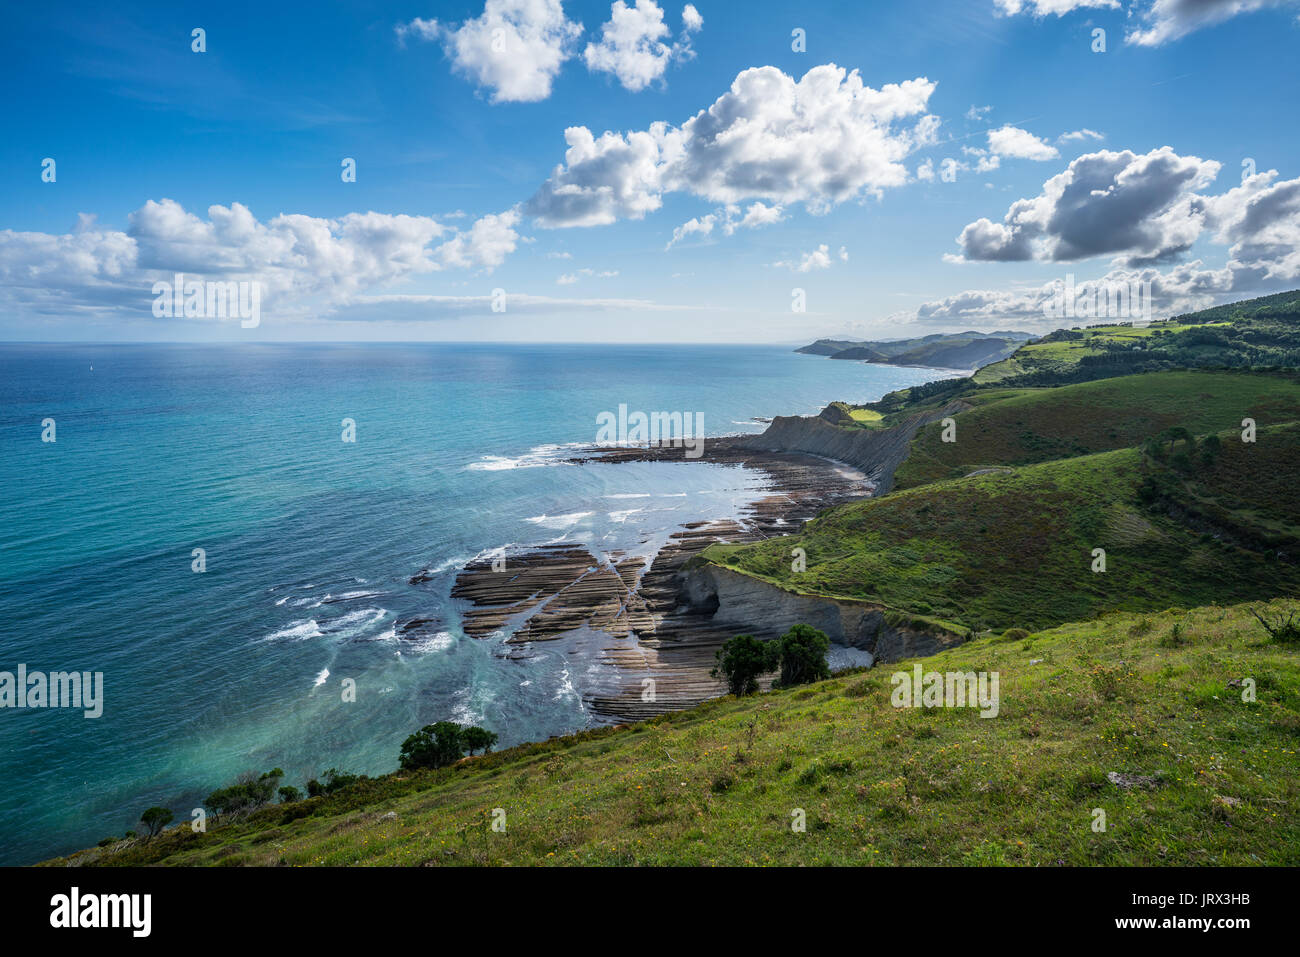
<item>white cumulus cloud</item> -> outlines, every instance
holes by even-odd
[[[1101,8],[1115,9],[1121,5],[1117,0],[995,0],[996,9],[1006,15],[1031,14],[1037,17],[1043,17],[1054,14],[1059,18],[1076,9]]]
[[[584,28],[566,18],[560,0],[486,0],[483,14],[454,28],[442,25],[435,20],[416,19],[395,28],[400,41],[408,37],[441,41],[456,70],[490,93],[491,102],[533,102],[546,99],[550,94],[553,81],[565,61],[573,55],[575,42]]]
[[[1204,198],[1196,192],[1211,183],[1222,167],[1218,162],[1180,156],[1167,146],[1147,153],[1101,151],[1079,156],[1061,173],[1046,181],[1041,195],[1012,203],[1000,224],[983,217],[965,227],[958,238],[965,260],[1015,261],[1019,260],[1068,261],[1113,253],[1131,266],[1169,259],[1185,251],[1198,236],[1204,224]]]
[[[1129,30],[1125,38],[1127,43],[1142,46],[1154,47],[1179,39],[1201,28],[1217,24],[1242,14],[1269,8],[1292,7],[1297,5],[1297,0],[1156,0],[1143,15],[1143,25]]]
[[[72,233],[61,235],[0,229],[0,302],[40,312],[113,308],[147,309],[152,299],[151,284],[180,272],[197,281],[253,281],[261,284],[263,302],[287,315],[316,311],[328,312],[356,295],[419,275],[453,269],[493,269],[516,247],[519,213],[515,210],[484,216],[460,233],[429,217],[364,212],[331,219],[287,213],[260,222],[244,204],[210,205],[205,220],[170,199],[150,200],[130,215],[128,230],[101,229],[90,217],[82,217]]]
[[[693,6],[687,5],[682,12],[683,30],[678,40],[672,43],[666,42],[671,32],[664,20],[664,10],[652,0],[635,0],[634,6],[629,6],[622,0],[616,0],[611,7],[611,19],[602,26],[600,41],[587,44],[583,57],[589,70],[613,73],[625,89],[635,92],[642,90],[663,76],[671,60],[689,59],[694,55],[690,43],[690,34],[702,28],[703,19]]]
[[[832,254],[828,245],[824,243],[812,251],[802,254],[797,261],[780,261],[773,263],[774,266],[786,268],[803,273],[830,268],[833,263]],[[848,261],[848,250],[841,245],[837,255],[841,261]]]
[[[936,84],[922,77],[876,89],[866,86],[856,72],[830,64],[812,68],[799,81],[770,66],[742,70],[726,94],[677,128],[658,121],[645,130],[626,133],[605,132],[597,139],[585,126],[566,129],[566,159],[528,202],[525,211],[546,227],[589,226],[642,217],[659,207],[666,192],[685,192],[727,205],[756,200],[769,204],[803,204],[814,212],[824,212],[836,204],[905,184],[909,175],[903,161],[915,149],[934,142],[939,119],[924,112]]]
[[[1037,161],[1053,160],[1059,156],[1059,151],[1028,131],[1009,125],[988,132],[989,151],[1000,157],[1027,159]]]

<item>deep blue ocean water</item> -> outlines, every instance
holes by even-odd
[[[0,864],[27,863],[133,829],[143,808],[163,803],[185,821],[207,793],[245,771],[282,767],[296,786],[330,766],[372,774],[394,770],[401,739],[423,724],[443,718],[478,723],[499,732],[502,747],[591,725],[581,692],[593,665],[563,641],[534,644],[523,657],[509,656],[501,639],[466,639],[448,592],[461,565],[500,546],[562,541],[650,554],[681,521],[729,516],[761,493],[761,477],[739,469],[701,464],[566,465],[563,458],[596,439],[596,416],[626,403],[630,410],[699,412],[708,435],[760,431],[752,417],[814,413],[832,399],[865,401],[943,373],[827,360],[764,346],[299,345],[0,345],[0,671],[103,671],[104,716],[87,720],[80,711],[0,709]],[[443,622],[420,642],[399,641],[392,624],[415,615]],[[407,578],[426,567],[438,570],[431,582],[412,586]],[[45,418],[55,419],[57,442],[40,441]],[[356,422],[356,443],[342,442],[343,418]],[[193,549],[206,550],[206,572],[192,572]],[[342,679],[356,681],[357,701],[342,701]]]

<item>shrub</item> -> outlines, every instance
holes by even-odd
[[[214,791],[205,798],[203,803],[211,808],[218,814],[239,813],[253,810],[270,802],[278,787],[285,773],[280,768],[276,768],[259,776],[249,773],[240,776],[234,784]]]
[[[1003,638],[1007,640],[1022,640],[1028,638],[1029,634],[1027,630],[1020,628],[1009,628],[1003,634]]]
[[[830,677],[830,673],[826,658],[830,642],[826,634],[808,625],[796,624],[779,639],[780,673],[780,682],[783,687],[809,683]]]
[[[1273,641],[1286,644],[1300,643],[1300,625],[1295,622],[1295,612],[1290,613],[1284,622],[1280,615],[1276,621],[1270,621],[1252,609],[1252,614],[1260,623]]]
[[[312,779],[306,783],[306,789],[309,796],[314,797],[329,794],[356,783],[361,779],[361,775],[341,772],[334,768],[330,768],[322,776],[322,780]]]
[[[404,741],[399,752],[399,762],[402,769],[411,770],[422,768],[440,768],[454,763],[462,757],[466,747],[460,725],[450,721],[441,721],[423,727]]]
[[[463,729],[461,733],[463,744],[471,756],[477,749],[487,753],[498,740],[498,735],[479,726],[470,726]]]
[[[763,642],[751,635],[743,634],[735,636],[724,643],[716,656],[718,664],[710,673],[715,677],[725,678],[730,693],[739,696],[751,694],[758,690],[757,677],[775,667],[779,649],[774,643]]]
[[[174,819],[173,812],[165,807],[155,806],[147,809],[141,814],[140,822],[147,826],[150,838],[156,835],[159,831]]]

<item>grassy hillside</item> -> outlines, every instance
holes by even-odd
[[[890,706],[892,665],[744,700],[726,698],[635,726],[584,733],[467,760],[452,768],[366,779],[333,793],[219,822],[203,835],[179,826],[152,840],[111,841],[56,864],[1300,864],[1300,643],[1271,640],[1250,612],[1271,604],[1270,618],[1300,612],[1300,377],[1300,293],[1287,293],[1152,325],[1063,330],[974,375],[900,391],[864,407],[832,402],[821,418],[843,429],[886,429],[925,411],[956,408],[956,442],[945,443],[937,421],[918,432],[890,494],[829,509],[791,535],[747,545],[714,545],[692,561],[712,561],[802,594],[869,599],[903,618],[931,619],[974,639],[921,662],[926,670],[1000,673],[1000,711],[990,719],[966,708],[900,709]],[[1242,442],[1242,418],[1257,422],[1255,442]],[[791,569],[794,547],[805,549],[806,570]],[[806,814],[806,833],[790,829],[795,811]],[[1105,571],[1094,569],[1094,549],[1105,549]],[[1106,830],[1093,830],[1096,810],[1106,812]],[[497,811],[505,814],[504,833],[491,827]]]
[[[892,357],[872,361],[903,365],[926,366],[956,369],[973,369],[999,360],[1015,352],[1020,344],[1020,340],[1007,340],[996,338],[979,338],[954,342],[943,340],[905,351]]]
[[[1238,432],[1226,433],[1210,461],[1195,451],[1183,468],[1155,460],[1138,449],[1125,449],[925,485],[825,511],[793,535],[746,546],[712,546],[705,557],[797,592],[867,599],[913,614],[929,615],[972,628],[1045,627],[1117,610],[1144,610],[1300,594],[1300,565],[1278,557],[1300,555],[1300,535],[1291,483],[1300,462],[1300,424],[1261,429],[1256,444],[1242,443]],[[790,554],[796,545],[806,550],[806,571],[793,572]],[[1091,571],[1093,548],[1106,549],[1107,571]]]
[[[1144,327],[1113,323],[1062,329],[1024,344],[1011,356],[978,369],[969,379],[939,381],[890,393],[869,406],[889,418],[957,398],[967,399],[989,389],[1057,386],[1121,376],[1184,369],[1294,370],[1300,367],[1300,289],[1154,322]]]
[[[950,334],[939,333],[908,339],[871,341],[820,339],[794,351],[839,359],[960,369],[969,369],[998,360],[1014,352],[1019,345],[1031,337],[1028,333],[1006,332],[980,333],[976,331]]]
[[[1179,368],[1300,368],[1300,289],[1204,310],[1139,327],[1117,324],[1100,324],[1059,331],[1025,344],[1007,359],[980,369],[973,379],[976,384],[1052,385],[1133,373]]]
[[[1244,417],[1254,418],[1260,426],[1300,419],[1300,383],[1293,379],[1237,372],[1166,372],[1106,379],[1048,389],[984,390],[971,397],[975,407],[956,416],[956,442],[942,442],[942,425],[933,423],[918,434],[907,459],[895,474],[896,487],[903,488],[965,475],[982,468],[1019,465],[1134,446],[1168,428],[1180,425],[1197,435],[1237,427]]]
[[[1015,638],[989,637],[922,661],[925,669],[999,672],[1000,711],[984,719],[973,708],[895,709],[889,700],[893,666],[742,700],[729,697],[636,726],[567,737],[465,761],[455,768],[368,780],[329,797],[269,808],[196,835],[183,825],[149,841],[126,841],[51,863],[211,865],[915,864],[1116,865],[1189,864],[1300,865],[1300,785],[1295,772],[1300,742],[1300,650],[1269,642],[1245,607],[1119,615]],[[1108,781],[1109,771],[1149,779],[1128,788]],[[493,808],[505,811],[506,832],[491,831]],[[1256,701],[1243,702],[1241,680],[1254,679]],[[794,809],[806,813],[806,832],[790,829]],[[1273,614],[1300,610],[1300,602],[1273,602]],[[1106,812],[1106,830],[1092,830],[1096,808]]]

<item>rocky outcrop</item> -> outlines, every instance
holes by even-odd
[[[890,428],[876,429],[831,424],[825,417],[777,416],[763,434],[736,439],[737,444],[744,448],[769,451],[798,452],[836,460],[860,469],[876,486],[876,494],[883,494],[891,488],[895,471],[906,457],[912,439],[922,426],[965,409],[966,405],[957,399],[934,411],[916,413],[899,425]]]
[[[854,421],[847,407],[843,403],[831,402],[819,413],[818,418],[834,425],[855,426]]]
[[[762,580],[708,562],[683,571],[680,593],[689,610],[708,613],[712,624],[723,630],[742,630],[763,638],[776,638],[795,624],[808,624],[826,633],[834,643],[868,652],[877,663],[933,654],[962,642],[964,637],[905,616],[890,614],[884,606],[862,601],[796,594]]]
[[[580,544],[559,547],[543,547],[521,553],[470,562],[458,575],[450,596],[467,600],[472,606],[461,615],[465,633],[476,638],[488,638],[512,623],[516,625],[507,641],[514,644],[553,639],[587,625],[621,638],[636,630],[654,628],[643,598],[635,590],[645,560],[614,556],[612,561],[600,561]]]

